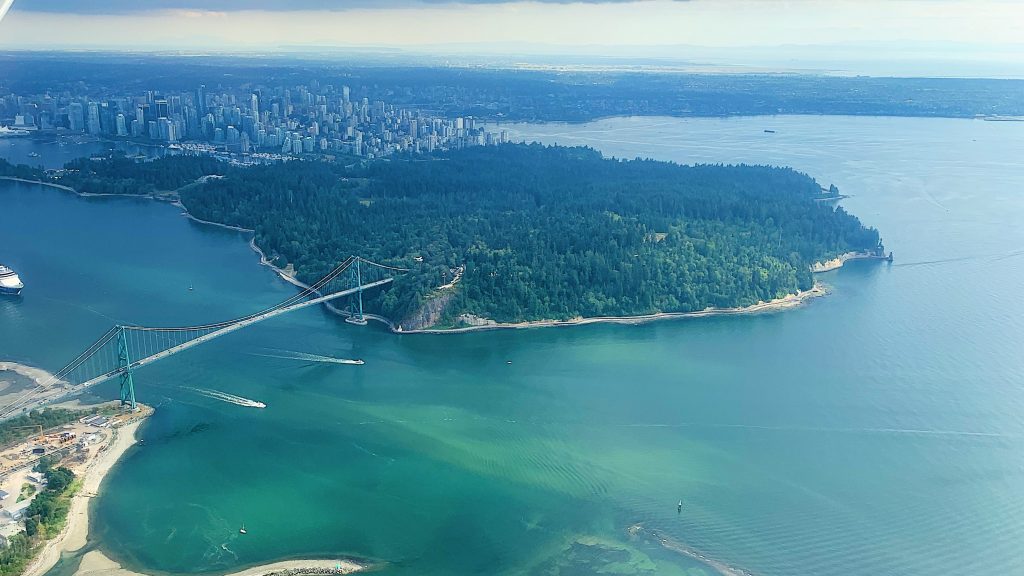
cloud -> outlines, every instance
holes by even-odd
[[[76,0],[17,0],[17,11],[87,14],[122,14],[152,11],[179,10],[206,12],[244,11],[294,11],[311,10],[341,11],[351,9],[382,8],[411,8],[442,4],[504,4],[522,0],[140,0],[106,0],[99,2]],[[563,4],[580,3],[597,4],[634,2],[638,0],[532,0],[543,4]],[[0,0],[0,5],[6,2],[11,0]]]

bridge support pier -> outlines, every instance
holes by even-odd
[[[356,286],[358,286],[357,294],[358,306],[358,312],[353,314],[346,319],[346,322],[353,324],[364,326],[367,322],[363,314],[362,289],[362,285],[360,263],[360,258],[357,257],[355,261],[355,274]]]
[[[119,326],[118,335],[118,368],[120,372],[120,401],[122,406],[128,406],[133,412],[137,408],[136,404],[133,381],[133,376],[130,356],[126,332],[124,326]]]

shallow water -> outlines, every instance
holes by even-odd
[[[922,575],[940,572],[1024,572],[1024,319],[1024,226],[1024,125],[962,120],[805,117],[688,120],[648,118],[610,119],[582,125],[508,126],[516,136],[597,147],[612,156],[649,156],[686,162],[755,162],[792,165],[853,196],[842,205],[879,229],[897,261],[891,265],[861,262],[822,276],[834,293],[796,311],[769,315],[441,336],[389,334],[376,327],[355,327],[311,308],[285,315],[144,368],[135,375],[138,396],[159,409],[141,433],[146,442],[113,471],[95,505],[97,546],[131,567],[174,572],[222,571],[275,559],[344,553],[388,562],[387,574],[588,574],[600,567],[618,573],[700,574],[695,562],[626,533],[636,522],[721,561],[761,575]],[[234,317],[274,303],[294,293],[249,251],[245,235],[193,224],[168,205],[133,199],[83,199],[27,185],[0,183],[0,209],[6,222],[0,260],[16,268],[28,285],[22,298],[0,300],[0,356],[54,370],[113,322],[182,324]],[[362,367],[274,357],[280,350],[367,361]],[[215,390],[266,403],[267,409],[248,408],[200,395],[188,388]],[[112,384],[98,391],[114,398]]]

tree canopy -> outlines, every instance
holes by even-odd
[[[663,161],[606,159],[593,149],[522,145],[471,148],[428,159],[382,161],[355,168],[319,162],[292,162],[230,170],[225,177],[182,190],[182,203],[198,218],[255,229],[257,244],[280,265],[293,264],[300,279],[313,282],[351,254],[413,269],[369,300],[370,308],[414,328],[427,324],[454,325],[464,313],[505,322],[529,320],[692,311],[712,307],[744,306],[812,287],[811,263],[853,250],[879,249],[880,235],[841,208],[819,201],[823,190],[811,177],[789,168],[737,165],[683,166]],[[424,321],[416,314],[424,303],[443,295],[443,310]],[[458,276],[458,284],[440,289]]]

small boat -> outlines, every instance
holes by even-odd
[[[767,129],[766,129],[765,128],[764,133],[768,133],[773,134],[777,132],[775,130]]]
[[[188,290],[191,291],[195,290],[194,289],[193,285],[190,283]]]
[[[40,157],[40,154],[36,152],[33,151],[28,154],[29,157],[37,158]]]
[[[247,532],[243,524],[239,530],[239,533],[245,535],[243,534],[247,534]]]

